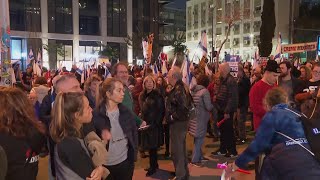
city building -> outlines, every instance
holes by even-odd
[[[132,12],[133,0],[30,0],[26,1],[16,0],[10,0],[9,3],[12,51],[11,54],[12,59],[21,60],[23,67],[26,68],[26,60],[31,48],[35,57],[40,48],[43,59],[43,64],[45,67],[56,68],[60,65],[66,66],[70,70],[72,64],[78,64],[82,61],[94,61],[98,56],[98,52],[102,49],[101,44],[107,44],[118,52],[120,61],[127,61],[131,64],[133,59],[132,48],[127,46],[125,39],[128,35],[132,35]],[[56,52],[49,51],[49,53],[44,50],[43,46],[47,44],[50,50],[60,43],[64,52],[63,56]]]
[[[159,26],[160,22],[159,15],[159,0],[133,0],[133,37],[131,37],[133,42],[133,51],[134,63],[142,64],[143,62],[142,42],[142,38],[146,38],[149,34],[154,33],[153,48],[153,55],[154,53],[153,59],[158,57],[155,57],[155,54],[159,52],[160,47],[159,46]]]
[[[186,10],[187,15],[186,28],[186,44],[190,50],[191,54],[195,55],[194,61],[196,62],[202,57],[201,50],[197,48],[201,37],[201,32],[206,30],[208,41],[208,54],[210,55],[212,51],[212,47],[217,51],[221,44],[226,37],[228,26],[227,27],[226,17],[233,17],[235,24],[231,29],[230,34],[228,39],[222,48],[220,55],[220,60],[223,60],[225,52],[232,55],[239,55],[244,60],[250,60],[253,56],[258,44],[260,37],[261,15],[263,7],[263,0],[188,0]],[[274,50],[277,43],[277,36],[278,32],[281,32],[283,43],[289,43],[291,38],[290,22],[292,22],[298,11],[294,4],[299,3],[296,1],[293,3],[288,0],[275,1],[275,11],[276,21],[275,36],[273,42]]]
[[[159,28],[160,45],[163,47],[172,45],[171,43],[175,36],[179,36],[180,35],[184,37],[185,39],[186,25],[186,14],[185,7],[181,7],[177,6],[176,2],[172,1],[163,1],[162,5],[160,7],[160,15],[161,25]]]

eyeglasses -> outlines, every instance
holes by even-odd
[[[320,75],[320,71],[311,71],[315,74]]]

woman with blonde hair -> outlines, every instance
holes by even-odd
[[[316,160],[311,153],[309,144],[305,136],[304,130],[300,118],[303,115],[288,106],[288,96],[285,90],[281,88],[274,88],[269,90],[265,97],[266,108],[268,111],[263,118],[255,137],[255,138],[244,152],[238,157],[234,163],[230,164],[227,169],[227,176],[230,176],[233,172],[239,168],[245,168],[248,163],[256,158],[259,154],[266,153],[260,172],[259,179],[273,179],[271,180],[280,179],[278,180],[300,179],[304,178],[314,180],[319,179],[320,173],[320,165]]]
[[[139,101],[141,109],[141,116],[146,122],[150,127],[146,129],[141,132],[141,148],[144,150],[149,150],[149,163],[150,167],[147,170],[146,176],[150,176],[155,173],[159,166],[158,164],[157,149],[163,144],[162,123],[165,113],[165,108],[164,97],[160,93],[158,89],[156,89],[157,85],[155,79],[150,75],[144,78],[143,85],[143,89],[144,89],[141,93],[139,97]]]
[[[15,88],[0,87],[0,145],[3,149],[7,159],[7,173],[4,175],[6,180],[17,180],[21,179],[36,180],[38,169],[39,154],[45,143],[45,128],[40,122],[36,120],[35,113],[31,102],[22,90]],[[0,169],[5,168],[1,166]]]
[[[115,78],[109,78],[103,81],[99,86],[99,90],[97,96],[96,107],[93,113],[93,119],[97,134],[104,139],[108,138],[105,132],[110,130],[111,134],[111,138],[109,142],[108,149],[108,158],[104,163],[110,172],[110,175],[113,180],[131,180],[133,175],[134,167],[134,162],[136,161],[137,155],[138,141],[137,128],[134,114],[126,106],[122,104],[124,97],[124,87],[121,81]]]
[[[50,125],[50,134],[52,138],[56,143],[56,145],[54,154],[56,170],[56,179],[75,179],[100,180],[107,171],[103,164],[104,159],[99,159],[92,157],[92,160],[87,146],[90,150],[94,146],[98,152],[100,146],[100,149],[104,150],[105,144],[96,141],[87,145],[85,143],[84,136],[82,129],[84,123],[90,123],[92,118],[92,110],[86,97],[80,92],[70,92],[66,93],[59,93],[56,97],[52,113],[52,121]]]
[[[85,96],[88,98],[90,107],[93,109],[95,108],[96,92],[98,88],[98,86],[101,82],[102,81],[101,77],[95,74],[95,75],[90,76],[86,81],[84,85]]]

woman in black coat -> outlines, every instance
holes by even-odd
[[[161,145],[163,140],[163,136],[161,128],[162,128],[162,123],[164,116],[165,112],[165,108],[164,99],[160,92],[156,90],[156,82],[152,76],[147,76],[144,80],[143,85],[144,91],[139,95],[139,100],[141,108],[141,113],[142,119],[144,119],[149,127],[143,130],[141,134],[142,135],[141,140],[141,144],[142,148],[149,151],[150,158],[149,163],[150,161],[150,167],[147,172],[146,176],[150,176],[155,173],[158,168],[157,155],[157,150]]]

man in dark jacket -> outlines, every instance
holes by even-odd
[[[220,78],[221,82],[217,90],[216,102],[218,106],[218,121],[221,122],[220,129],[221,134],[220,137],[220,148],[216,151],[211,154],[216,155],[225,155],[225,157],[233,157],[237,156],[236,145],[234,133],[233,122],[233,116],[237,109],[238,103],[238,90],[237,83],[234,77],[230,73],[230,67],[228,63],[223,63],[219,66]]]
[[[238,77],[238,91],[239,97],[237,115],[237,121],[236,125],[237,130],[237,134],[239,138],[239,142],[237,143],[241,144],[245,143],[246,137],[246,132],[245,125],[246,117],[248,112],[249,102],[249,93],[251,85],[250,80],[245,74],[244,70],[242,66],[239,66],[238,70],[238,74],[237,79]]]
[[[186,136],[188,127],[188,123],[189,117],[188,119],[189,106],[191,101],[191,97],[187,87],[182,81],[182,75],[180,72],[180,68],[174,66],[168,73],[168,83],[174,87],[170,93],[169,92],[168,98],[166,104],[167,109],[166,113],[166,117],[167,121],[171,124],[170,127],[170,140],[172,145],[171,148],[172,157],[176,173],[175,180],[189,180],[189,175],[188,164],[186,148]]]
[[[295,98],[294,100],[295,95],[303,90],[302,83],[300,80],[292,76],[292,72],[291,74],[292,68],[292,64],[288,61],[284,61],[279,64],[281,72],[279,79],[279,87],[281,87],[287,92],[289,100],[289,103],[291,107],[299,110],[301,108],[299,108],[297,103],[295,103]]]

